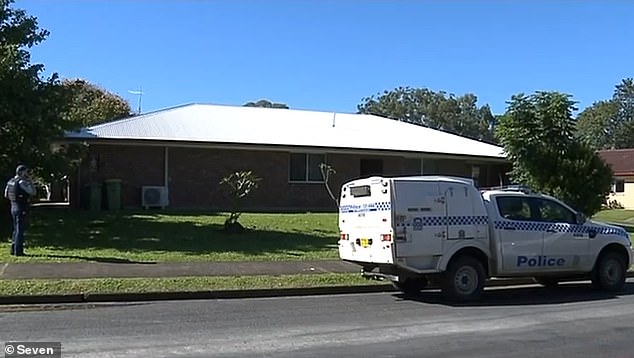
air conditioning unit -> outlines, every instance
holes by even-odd
[[[146,209],[153,207],[159,207],[163,208],[168,205],[167,191],[165,187],[161,186],[142,186],[142,206]]]

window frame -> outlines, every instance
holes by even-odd
[[[539,213],[539,222],[558,223],[577,224],[577,213],[561,203],[557,201],[547,198],[534,198],[536,207],[536,213]],[[571,215],[570,221],[553,221],[544,219],[541,214],[541,207],[542,209],[541,203],[549,203],[555,206],[560,208]]]
[[[540,197],[516,195],[500,195],[495,198],[499,216],[506,220],[517,221],[544,222],[547,223],[558,223],[577,224],[577,212],[561,202],[552,198],[546,197]],[[502,211],[502,207],[500,204],[500,199],[507,199],[510,198],[525,201],[528,205],[530,217],[526,218],[521,218],[505,217]],[[570,214],[570,221],[553,221],[542,218],[541,211],[542,203],[550,203],[555,206],[559,207]]]
[[[612,193],[617,194],[624,194],[625,192],[625,179],[621,178],[613,178],[612,186],[611,189]],[[621,187],[622,185],[622,190],[618,190],[620,185]]]
[[[516,195],[501,195],[495,197],[497,209],[498,213],[500,217],[506,220],[517,221],[536,221],[534,217],[535,213],[534,212],[534,206],[531,201],[531,197]],[[500,205],[500,199],[511,199],[520,200],[524,202],[528,205],[529,213],[529,218],[519,218],[507,217],[502,211],[502,205]]]
[[[319,152],[290,152],[288,162],[288,173],[287,178],[289,183],[319,183],[323,184],[324,180],[323,176],[319,167],[315,168],[319,171],[320,179],[318,180],[311,180],[310,178],[311,170],[310,161],[311,156],[320,156],[324,159],[319,163],[328,163],[327,153]],[[293,172],[293,161],[292,159],[293,155],[304,155],[304,180],[292,179],[291,175]]]

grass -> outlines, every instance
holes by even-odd
[[[616,209],[611,210],[605,210],[598,213],[591,219],[601,222],[606,222],[615,224],[625,229],[630,235],[631,240],[634,242],[634,210]]]
[[[365,279],[358,274],[316,274],[265,276],[211,277],[148,278],[128,278],[116,279],[112,278],[98,279],[25,280],[0,280],[0,296],[14,296],[72,294],[106,294],[129,293],[170,292],[186,292],[251,289],[294,288],[357,285],[386,284],[379,281]]]
[[[65,209],[38,209],[32,211],[31,222],[26,239],[29,257],[17,258],[8,255],[9,243],[6,239],[0,246],[0,262],[48,262],[91,261],[121,263],[148,262],[244,261],[338,259],[337,246],[338,232],[336,214],[315,213],[283,214],[244,213],[240,221],[247,229],[243,234],[229,234],[221,231],[226,215],[221,213],[150,211],[92,212]],[[162,292],[187,292],[223,290],[312,287],[378,284],[382,282],[366,280],[356,273],[346,274],[311,274],[268,276],[145,278],[64,279],[0,280],[0,296],[72,294],[106,294]],[[607,210],[597,214],[592,219],[625,224],[630,232],[634,232],[634,211]]]
[[[600,221],[612,222],[624,224],[630,224],[634,225],[634,210],[615,209],[613,210],[605,210],[600,212],[593,216],[593,219]]]
[[[68,209],[35,208],[32,213],[26,239],[27,257],[17,258],[9,255],[9,239],[7,234],[0,244],[0,262],[58,262],[89,261],[121,263],[187,262],[216,261],[254,261],[338,259],[337,247],[338,233],[336,213],[312,213],[290,214],[244,213],[239,221],[248,229],[240,234],[231,234],[221,231],[227,213],[194,212],[146,211],[93,212]],[[606,210],[595,215],[593,219],[632,225],[627,231],[634,232],[634,210]]]
[[[227,214],[203,212],[137,211],[103,212],[92,212],[67,209],[36,208],[32,211],[25,241],[28,256],[17,258],[9,255],[9,239],[7,234],[0,247],[0,262],[83,261],[134,263],[168,262],[305,260],[338,259],[337,246],[338,234],[336,213],[273,214],[259,213],[244,213],[239,221],[248,229],[244,233],[232,234],[221,231]]]
[[[336,214],[313,213],[285,214],[244,213],[240,221],[248,230],[238,234],[229,234],[221,230],[226,216],[222,213],[147,211],[92,212],[63,209],[46,209],[36,208],[32,213],[26,239],[28,257],[9,257],[9,241],[2,242],[0,249],[0,262],[57,262],[90,261],[120,263],[150,262],[247,261],[339,259],[337,249],[338,232]],[[194,292],[198,291],[366,285],[376,282],[366,280],[358,274],[333,274],[268,275],[225,277],[131,278],[66,279],[0,280],[0,296],[74,294],[102,294],[168,292]]]

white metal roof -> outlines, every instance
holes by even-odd
[[[197,104],[190,104],[110,122],[86,128],[78,132],[67,132],[66,139],[101,139],[179,141],[198,143],[246,144],[336,148],[342,149],[381,150],[447,154],[499,158],[504,158],[503,149],[497,146],[412,124],[372,115],[337,113],[300,110]]]

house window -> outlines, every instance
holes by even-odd
[[[612,188],[612,192],[617,193],[624,193],[625,189],[625,180],[623,179],[616,179],[613,181]]]
[[[299,153],[291,153],[289,163],[289,180],[292,182],[323,182],[323,179],[319,165],[326,162],[325,154]]]
[[[383,175],[383,161],[380,159],[360,159],[360,175],[364,176]]]

